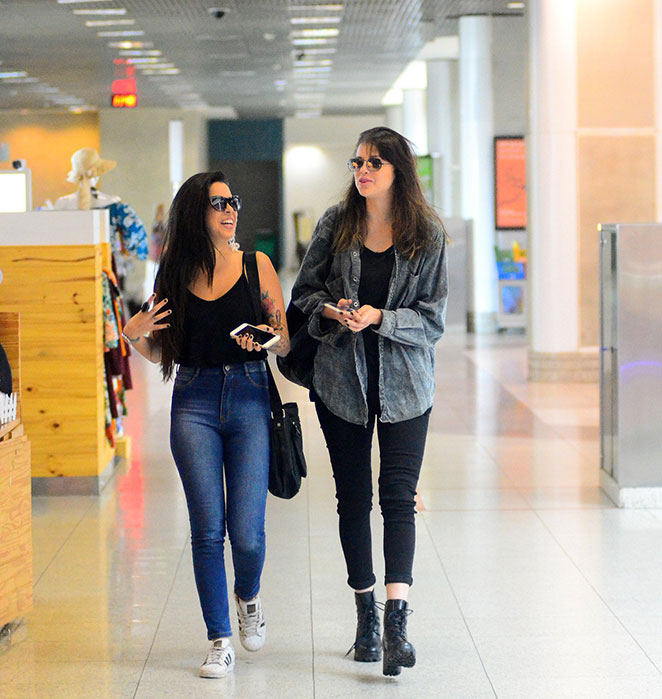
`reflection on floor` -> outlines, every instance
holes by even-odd
[[[135,357],[136,390],[131,393],[127,431],[133,436],[133,457],[99,497],[34,498],[35,608],[0,657],[0,696],[6,699],[33,697],[273,697],[411,697],[557,699],[662,697],[662,510],[619,511],[598,488],[598,388],[594,385],[547,385],[526,383],[526,349],[521,335],[472,339],[450,331],[439,345],[436,400],[421,481],[410,635],[418,650],[419,664],[393,681],[383,678],[380,664],[358,664],[343,656],[353,641],[354,613],[338,542],[332,482],[323,440],[304,391],[281,381],[283,394],[300,402],[310,474],[294,501],[268,501],[268,554],[262,592],[268,621],[268,642],[262,653],[249,655],[239,647],[234,675],[222,681],[200,680],[195,673],[208,648],[193,579],[186,507],[168,448],[168,407],[170,387],[160,383],[157,369]],[[382,575],[379,513],[373,512],[378,578]]]

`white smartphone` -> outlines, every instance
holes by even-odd
[[[330,303],[325,303],[324,306],[329,309],[338,312],[342,312],[344,311],[349,312],[353,309],[349,308],[342,308],[337,305],[338,304]]]
[[[253,342],[258,344],[264,349],[269,348],[280,340],[280,335],[270,333],[251,324],[247,323],[243,323],[229,333],[232,337],[236,337],[244,335],[252,335],[253,339]]]

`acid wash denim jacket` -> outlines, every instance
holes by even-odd
[[[329,208],[318,222],[292,291],[292,302],[309,317],[308,334],[320,341],[314,363],[313,389],[328,409],[334,414],[351,423],[367,425],[368,416],[367,393],[367,371],[363,339],[363,332],[376,332],[379,336],[379,394],[382,422],[394,423],[420,416],[432,406],[435,391],[434,374],[434,346],[443,334],[447,294],[447,267],[445,234],[439,225],[434,226],[431,245],[410,260],[396,252],[382,323],[355,334],[339,322],[322,317],[323,304],[343,298],[351,299],[354,308],[359,308],[358,290],[361,273],[359,244],[335,255],[331,251],[340,205]]]

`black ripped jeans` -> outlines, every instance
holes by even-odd
[[[371,587],[376,580],[373,570],[370,519],[372,504],[371,448],[376,414],[371,409],[366,427],[348,422],[331,413],[318,397],[314,396],[318,416],[330,456],[335,481],[340,538],[348,573],[348,583],[355,591]],[[396,423],[377,422],[380,457],[379,500],[384,523],[385,584],[399,582],[412,584],[412,571],[415,543],[415,495],[422,462],[430,411],[412,419]]]

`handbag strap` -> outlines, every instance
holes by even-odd
[[[255,251],[243,253],[243,270],[248,283],[254,315],[254,321],[257,326],[262,323],[262,312],[260,300],[260,289],[259,274]],[[283,414],[283,406],[278,389],[272,374],[268,361],[265,360],[268,381],[271,411],[272,416]]]

